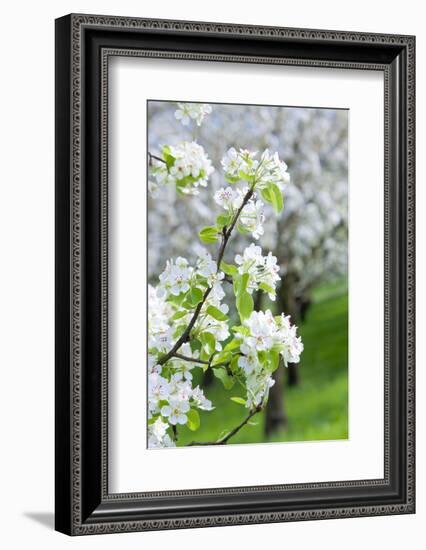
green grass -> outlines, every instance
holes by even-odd
[[[340,281],[335,283],[324,285],[313,292],[313,303],[308,312],[306,321],[299,329],[305,346],[300,365],[300,381],[297,387],[286,387],[283,398],[288,419],[287,430],[278,432],[268,439],[264,435],[265,412],[252,417],[255,425],[247,425],[228,443],[257,443],[271,441],[294,441],[346,439],[348,435],[348,371],[347,367],[348,347],[348,298],[346,281]],[[184,445],[194,440],[201,441],[210,441],[218,439],[222,431],[228,431],[241,422],[247,413],[246,409],[230,400],[231,396],[243,395],[242,391],[234,389],[226,391],[219,381],[215,380],[204,392],[217,408],[211,412],[201,412],[201,428],[194,434],[185,427],[179,429],[179,445]]]

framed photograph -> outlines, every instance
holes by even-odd
[[[414,321],[415,37],[405,36],[71,14],[56,22],[56,530],[73,535],[414,513]]]

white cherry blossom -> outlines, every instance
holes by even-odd
[[[270,388],[276,383],[272,377],[269,373],[260,371],[262,372],[254,372],[246,378],[247,392],[247,396],[246,407],[251,409],[260,405],[264,401],[268,394]]]
[[[174,397],[169,399],[169,405],[164,405],[161,409],[161,415],[167,418],[169,423],[173,425],[182,424],[186,424],[188,418],[186,414],[190,409],[188,401]]]
[[[217,266],[215,260],[214,262],[211,255],[205,248],[201,248],[198,254],[198,257],[196,265],[197,273],[203,277],[208,278],[216,274],[217,270]]]
[[[148,425],[148,447],[151,449],[160,448],[175,447],[176,445],[174,441],[173,441],[168,433],[164,433],[164,435],[159,438],[153,431],[152,425]],[[159,420],[163,424],[160,418],[156,422]],[[167,426],[169,424],[164,424]]]
[[[290,324],[290,317],[284,314],[274,317],[269,309],[264,312],[260,311],[259,312],[253,311],[248,319],[243,322],[244,326],[248,328],[248,335],[241,336],[242,342],[240,347],[242,354],[247,355],[254,349],[258,351],[263,351],[275,348],[282,356],[286,367],[288,362],[295,363],[299,362],[300,356],[303,350],[303,345],[301,337],[297,336],[297,326]]]
[[[187,292],[190,287],[189,282],[193,273],[193,269],[189,266],[188,262],[185,258],[179,257],[174,261],[170,260],[167,261],[165,270],[159,275],[160,283],[157,292],[161,298],[170,294],[177,296],[183,292]]]
[[[191,397],[192,387],[191,382],[183,379],[182,373],[175,373],[171,375],[169,382],[169,398],[172,399],[187,400]]]
[[[259,365],[259,361],[257,351],[255,347],[251,348],[248,346],[244,347],[247,355],[242,355],[238,360],[238,366],[242,368],[247,375],[251,374]]]
[[[148,348],[151,350],[156,350],[159,352],[167,352],[171,347],[173,343],[173,329],[170,327],[163,331],[158,331],[152,334],[148,333]]]
[[[222,188],[217,191],[214,196],[215,202],[220,206],[226,209],[231,209],[234,201],[236,197],[234,190],[230,187],[226,188]]]
[[[151,415],[159,412],[159,403],[163,400],[167,400],[170,394],[170,386],[168,380],[157,373],[153,373],[148,376],[148,408]]]
[[[150,183],[149,187],[159,198],[159,191],[158,186],[171,184],[175,185],[181,194],[198,194],[198,186],[206,187],[208,183],[209,178],[214,171],[211,161],[205,152],[202,146],[194,141],[190,142],[184,141],[175,146],[169,146],[163,150],[161,161],[152,157],[151,172],[156,181]]]
[[[237,152],[235,148],[230,148],[227,153],[223,158],[221,162],[223,169],[228,180],[232,182],[249,179],[255,188],[262,189],[272,182],[277,184],[281,190],[290,180],[287,164],[279,158],[278,153],[271,154],[268,149],[264,150],[258,161],[256,158],[257,152],[251,152],[242,148]]]
[[[189,125],[191,121],[196,121],[197,126],[201,126],[202,123],[206,115],[210,114],[213,110],[209,104],[195,103],[183,103],[181,102],[177,104],[178,108],[175,112],[175,118],[181,122],[185,126]]]
[[[167,432],[168,424],[162,421],[161,417],[158,417],[149,427],[151,434],[157,438],[158,440],[162,440],[166,433]]]
[[[196,365],[187,361],[181,361],[174,367],[178,369],[175,375],[177,378],[182,380],[191,381],[193,377],[191,372],[192,370],[195,366]]]
[[[303,351],[304,347],[300,336],[297,336],[297,328],[295,325],[291,325],[290,320],[290,316],[286,316],[283,312],[276,320],[278,330],[275,338],[282,347],[281,353],[285,366],[289,363],[294,364],[300,362],[300,356]]]
[[[198,408],[202,410],[209,411],[213,410],[214,408],[211,401],[205,397],[203,390],[198,386],[193,389],[191,397],[194,402]]]
[[[244,321],[244,325],[249,328],[250,334],[245,339],[241,346],[241,350],[245,355],[252,347],[258,351],[262,351],[271,349],[273,345],[273,334],[275,326],[273,319],[272,313],[268,309],[266,312],[260,311],[259,312],[253,311],[248,319]]]
[[[150,334],[153,334],[166,331],[169,327],[168,321],[172,313],[170,305],[164,300],[164,296],[161,296],[157,289],[150,285],[148,285],[148,323]]]
[[[260,238],[264,233],[264,229],[263,224],[265,220],[264,207],[264,203],[260,200],[256,200],[250,199],[243,209],[240,215],[240,221],[241,225],[243,225],[245,229],[249,231],[256,240]]]
[[[263,256],[261,247],[251,243],[250,246],[245,248],[243,255],[237,254],[235,257],[235,262],[238,266],[238,271],[240,274],[249,273],[249,278],[247,290],[251,293],[255,290],[259,289],[262,283],[272,290],[267,292],[271,300],[275,300],[275,289],[277,282],[281,280],[278,274],[279,270],[279,266],[277,263],[277,259],[270,251],[267,256]]]
[[[247,150],[241,149],[238,151],[233,147],[228,150],[226,154],[222,159],[221,163],[227,178],[229,179],[238,181],[242,178],[241,173],[254,177],[258,162],[255,158],[256,152],[251,152]]]

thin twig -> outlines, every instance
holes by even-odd
[[[175,356],[180,347],[189,340],[190,333],[195,324],[203,306],[209,295],[213,287],[208,287],[205,292],[200,303],[198,304],[190,321],[187,327],[170,351],[157,361],[159,365],[165,364],[171,357]],[[217,260],[217,269],[218,271],[228,242],[232,232],[243,209],[253,195],[254,189],[254,183],[246,194],[240,207],[236,213],[232,222],[228,229],[224,228],[222,234],[222,241]]]
[[[174,356],[175,357],[185,361],[198,363],[208,365],[210,364],[209,361],[193,358],[177,353],[175,353]]]
[[[230,361],[228,361],[217,363],[212,365],[213,359],[213,355],[210,360],[204,360],[193,358],[178,353],[174,353],[174,357],[188,362],[196,363],[209,366],[218,367],[226,367],[228,371],[229,369]]]
[[[200,313],[202,307],[211,291],[212,287],[209,287],[205,292],[201,301],[197,306],[191,319],[187,327],[173,347],[168,353],[158,360],[158,364],[161,365],[165,364],[170,358],[174,356],[181,346],[189,340],[189,336],[192,329]]]
[[[199,442],[193,441],[186,446],[198,446],[217,445],[221,445],[226,444],[228,440],[239,432],[249,421],[253,416],[262,410],[262,406],[258,405],[255,409],[251,410],[247,417],[243,421],[227,434],[223,437],[216,441],[204,442]]]
[[[162,158],[157,156],[153,154],[148,151],[149,162],[151,166],[152,162],[152,159],[154,159],[167,165],[167,162],[163,159]]]

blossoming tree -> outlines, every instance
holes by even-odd
[[[150,448],[175,446],[178,440],[178,426],[185,425],[195,433],[200,427],[199,410],[211,411],[215,408],[199,385],[193,386],[193,371],[198,368],[205,373],[209,370],[222,382],[225,391],[230,391],[236,383],[244,388],[245,398],[229,395],[231,399],[248,410],[242,422],[223,435],[220,425],[215,441],[195,441],[191,444],[202,445],[225,444],[266,405],[277,369],[298,362],[303,346],[296,327],[284,312],[274,316],[270,309],[255,311],[253,293],[260,292],[275,300],[277,286],[281,281],[276,257],[270,251],[265,255],[261,246],[253,242],[229,259],[229,244],[236,232],[260,242],[264,231],[264,204],[270,204],[279,218],[283,209],[283,192],[290,180],[287,164],[266,148],[261,154],[241,149],[230,148],[221,161],[223,176],[227,183],[213,194],[215,203],[220,209],[211,224],[199,229],[199,240],[210,249],[199,247],[196,259],[191,262],[183,256],[168,259],[156,285],[149,285],[148,322],[148,443]],[[204,192],[208,197],[209,180],[215,169],[203,147],[194,140],[163,145],[159,154],[149,153],[150,175],[149,190],[159,198],[165,188],[172,189],[185,201],[188,196],[198,195],[202,201]],[[212,107],[205,104],[179,103],[174,117],[183,124],[200,126]],[[231,289],[230,304],[224,289],[226,284]],[[230,316],[230,306],[235,309],[236,316]]]

